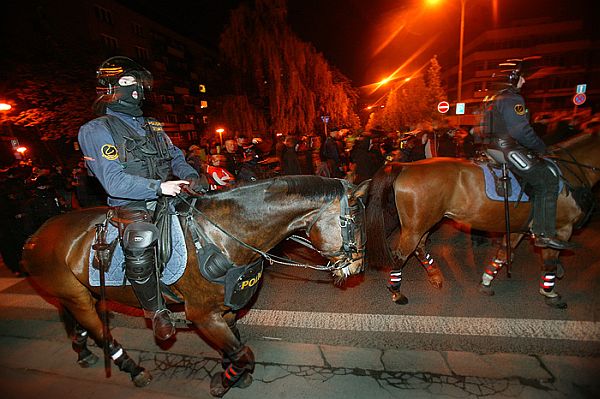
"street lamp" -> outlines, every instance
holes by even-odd
[[[460,0],[461,6],[460,27],[459,50],[459,61],[458,72],[457,95],[457,102],[461,102],[462,96],[462,91],[463,57],[464,35],[465,11],[465,5],[467,0]],[[431,6],[437,5],[441,0],[427,0],[426,3]]]
[[[223,135],[224,129],[222,128],[218,128],[220,129],[216,129],[216,132],[219,134],[220,138],[220,144],[222,148],[223,145]]]
[[[461,8],[460,31],[459,54],[458,79],[457,98],[457,102],[461,102],[462,89],[463,57],[464,30],[465,8],[466,0],[461,0]]]
[[[7,111],[11,109],[13,107],[9,104],[5,103],[0,103],[0,111]]]

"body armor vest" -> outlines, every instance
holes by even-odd
[[[522,149],[522,147],[515,139],[510,136],[506,123],[502,115],[499,111],[497,106],[497,102],[502,100],[502,96],[506,90],[502,90],[498,94],[493,96],[491,99],[484,103],[483,122],[483,132],[486,139],[493,147],[503,150],[512,149]]]
[[[116,116],[108,115],[104,115],[103,118],[112,136],[118,151],[119,160],[123,167],[125,173],[150,179],[157,179],[163,182],[172,178],[173,174],[171,164],[172,157],[170,155],[162,126],[158,121],[152,118],[145,118],[146,124],[145,123],[146,136],[139,135],[134,129]]]

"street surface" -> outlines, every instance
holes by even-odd
[[[387,271],[370,270],[336,288],[327,272],[273,265],[267,267],[259,294],[251,309],[239,320],[240,333],[257,354],[257,366],[252,387],[231,390],[226,398],[366,398],[460,397],[579,398],[600,397],[600,300],[600,214],[595,214],[590,224],[572,239],[583,246],[561,257],[567,274],[556,286],[569,305],[566,310],[550,309],[538,292],[540,261],[532,246],[525,240],[516,251],[511,280],[502,271],[493,284],[497,295],[489,298],[478,293],[477,286],[484,266],[496,252],[492,245],[473,246],[469,235],[461,232],[447,221],[432,235],[429,250],[442,269],[446,281],[441,291],[430,286],[417,260],[411,260],[405,269],[403,288],[410,301],[405,307],[392,303],[385,287]],[[0,377],[0,398],[63,398],[67,395],[79,398],[192,398],[208,398],[208,377],[220,368],[217,354],[190,331],[180,331],[176,341],[157,346],[148,327],[137,310],[125,308],[113,313],[110,322],[115,338],[155,376],[148,388],[138,389],[113,366],[111,379],[105,379],[101,362],[89,369],[79,369],[52,299],[40,297],[25,279],[11,278],[3,265],[0,280]],[[314,258],[303,250],[286,243],[277,250],[299,259]]]

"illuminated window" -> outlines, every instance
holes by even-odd
[[[202,93],[206,92],[206,88],[205,85],[201,84],[199,86],[199,92],[203,92]]]
[[[202,117],[203,121],[204,124],[208,124],[209,123],[209,119],[208,116],[204,116]]]
[[[207,101],[203,100],[200,102],[201,108],[207,108],[208,106],[208,105]]]

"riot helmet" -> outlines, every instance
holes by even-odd
[[[97,82],[97,97],[94,103],[94,110],[99,114],[104,114],[107,107],[115,111],[122,112],[135,116],[141,116],[142,112],[141,108],[142,100],[145,98],[144,91],[152,89],[153,81],[152,74],[146,69],[128,57],[120,56],[114,56],[104,61],[98,68],[96,72]]]
[[[510,59],[505,62],[500,64],[501,69],[502,68],[501,72],[507,77],[508,84],[516,88],[519,82],[521,77],[524,77],[523,64],[523,60],[519,59]]]

